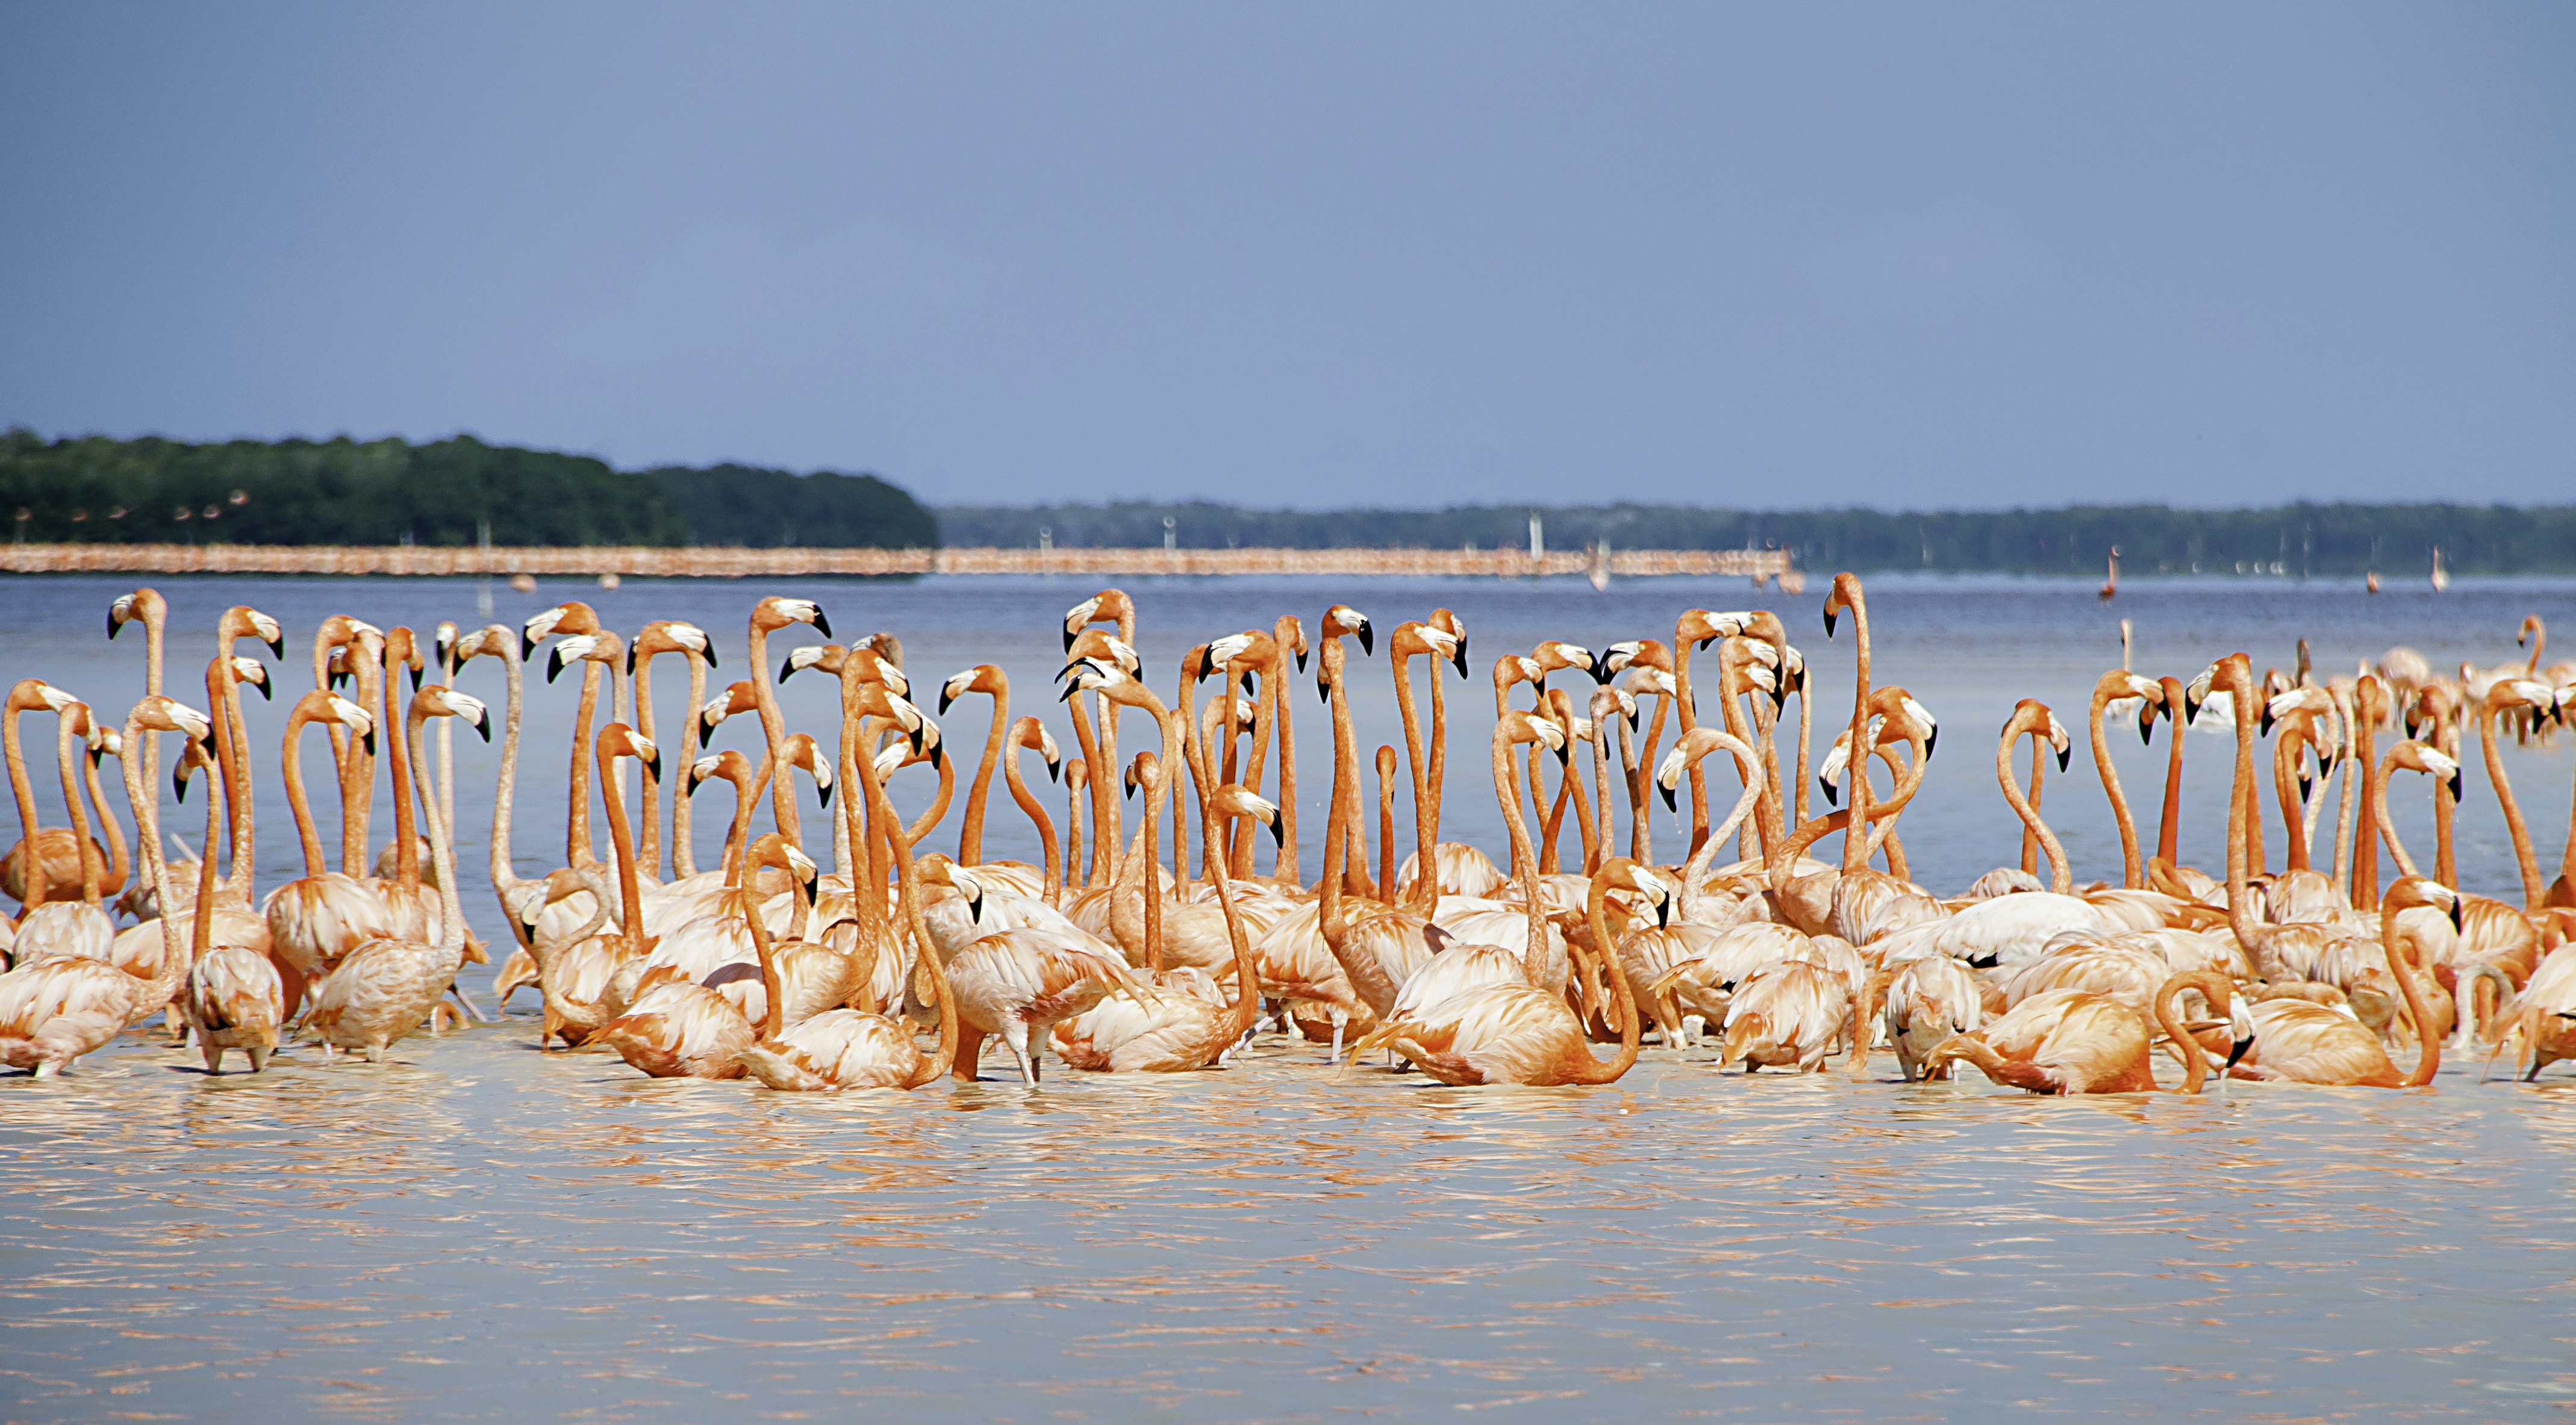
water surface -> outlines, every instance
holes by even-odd
[[[2480,1082],[2473,1063],[2409,1093],[2238,1085],[2194,1099],[2041,1100],[1991,1089],[1816,1077],[1727,1075],[1656,1049],[1608,1090],[1458,1090],[1318,1064],[1316,1051],[1266,1038],[1226,1071],[1155,1080],[1055,1074],[1035,1096],[1003,1082],[826,1099],[639,1078],[606,1056],[537,1052],[526,999],[508,1024],[407,1041],[384,1067],[286,1055],[269,1075],[213,1078],[137,1033],[55,1082],[0,1080],[0,1139],[13,1172],[0,1217],[0,1418],[834,1418],[869,1410],[940,1419],[1612,1418],[1643,1414],[1759,1420],[2188,1414],[2256,1419],[2531,1418],[2576,1406],[2568,1275],[2576,1088]],[[2443,599],[2254,581],[2134,584],[2108,610],[2072,583],[1874,580],[1879,677],[1907,684],[1944,718],[1943,750],[1905,826],[1918,877],[1951,889],[2014,854],[1989,738],[2016,697],[2042,696],[2072,723],[2130,616],[2142,670],[2184,675],[2236,647],[2283,666],[2301,635],[2330,669],[2408,642],[2437,664],[2502,661],[2522,612],[2576,616],[2568,585],[2457,586]],[[1341,598],[1390,626],[1445,601],[1469,620],[1475,665],[1540,638],[1668,637],[1675,610],[1748,603],[1742,585],[1639,580],[1597,595],[1580,585],[1286,580],[1136,584],[1157,685],[1185,644]],[[1034,581],[805,584],[842,632],[896,629],[918,680],[997,660],[1032,709],[1060,657],[1053,619],[1090,585]],[[245,600],[289,624],[291,693],[314,621],[336,609],[384,622],[475,621],[471,582],[174,580],[174,686],[195,684],[215,612]],[[140,690],[139,647],[99,636],[107,580],[6,580],[0,664],[119,708]],[[569,584],[495,601],[504,622],[578,594],[624,630],[657,616],[705,623],[737,677],[751,586],[633,581],[614,594]],[[568,686],[533,682],[516,848],[523,874],[558,862]],[[1451,832],[1500,850],[1481,750],[1490,692],[1456,683]],[[2084,878],[2117,874],[2116,842],[2082,756],[2046,803]],[[263,889],[299,870],[274,770],[283,705],[255,707]],[[2517,885],[2492,794],[2473,767],[2460,847],[2464,881],[2494,893]],[[2551,863],[2571,768],[2565,741],[2505,759]],[[2186,858],[2215,866],[2226,738],[2193,738]],[[459,744],[462,861],[481,864],[492,760],[469,736]],[[1818,670],[1820,719],[1848,683],[1843,644],[1824,640],[1809,598],[1777,603]],[[1298,704],[1310,871],[1330,754],[1314,701]],[[1394,738],[1382,658],[1354,663],[1364,739]],[[1033,855],[1035,838],[1004,802],[987,837],[993,854]],[[791,724],[827,727],[829,687],[788,685]],[[2120,754],[2141,804],[2162,775],[2159,746]],[[467,909],[484,935],[504,940],[487,887],[469,871]],[[946,720],[960,747],[982,733],[980,697]],[[2429,837],[2420,793],[2399,810],[2411,841]],[[677,664],[663,664],[664,721],[679,717]],[[700,813],[711,859],[723,792]],[[489,663],[464,684],[498,698]]]

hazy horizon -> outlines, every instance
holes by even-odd
[[[2540,504],[2576,485],[2576,9],[2545,5],[1633,7],[1598,11],[1428,4],[1396,8],[767,7],[737,13],[619,6],[0,10],[0,421],[59,436],[479,438],[596,454],[622,469],[720,462],[880,473],[935,506],[1203,499],[1271,509],[1640,502],[1745,509],[1997,510],[2088,503],[2246,509],[2305,499]]]

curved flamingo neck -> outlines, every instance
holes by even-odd
[[[2397,982],[2410,1027],[2418,1041],[2418,1058],[2414,1069],[2403,1078],[2399,1087],[2418,1087],[2431,1082],[2439,1067],[2440,1045],[2420,989],[2413,965],[2399,948],[2397,934],[2398,898],[2392,897],[2383,904],[2380,913],[2381,944],[2392,976]]]
[[[20,719],[24,710],[13,701],[0,716],[0,739],[5,739],[5,761],[23,833],[21,843],[22,909],[44,903],[47,886],[42,860],[37,851],[40,826],[30,777],[27,772],[20,735]]]
[[[1016,753],[1005,754],[1001,764],[1007,791],[1015,803],[1033,824],[1041,842],[1044,877],[1042,897],[1050,907],[1059,903],[1063,885],[1063,870],[1058,834],[1044,806],[1028,789],[1020,772]]]
[[[449,958],[451,971],[462,964],[466,933],[454,857],[453,840],[435,797],[423,796],[422,805],[428,821],[432,863],[437,878],[442,917],[439,949]],[[413,700],[404,723],[403,735],[410,759],[415,766],[427,764],[420,733],[428,714],[427,705],[417,696]]]
[[[494,655],[505,664],[505,705],[504,728],[493,810],[493,830],[488,855],[488,873],[508,912],[508,900],[521,884],[515,872],[511,844],[513,807],[523,711],[523,672],[513,639],[504,638],[505,646]],[[505,919],[515,920],[516,916],[505,914]]]
[[[1627,975],[1612,960],[1617,942],[1611,937],[1605,914],[1606,889],[1615,870],[1633,874],[1633,862],[1614,857],[1591,877],[1586,897],[1586,915],[1592,943],[1605,963],[1619,1017],[1620,1046],[1607,1063],[1593,1059],[1588,1049],[1577,1048],[1578,1063],[1569,1065],[1571,1082],[1595,1084],[1614,1082],[1633,1066],[1639,1052],[1640,1031],[1639,1016]]]
[[[853,757],[851,767],[867,804],[870,823],[885,826],[895,865],[895,883],[899,907],[916,945],[928,948],[937,944],[922,909],[918,870],[908,841],[897,830],[902,825],[878,778],[871,757]],[[931,979],[939,1020],[937,1048],[906,1082],[906,1088],[919,1088],[947,1074],[954,1064],[959,1040],[959,1023],[954,999],[940,956],[934,951],[918,955],[916,965]],[[855,710],[845,712],[845,717],[855,719]]]
[[[327,870],[323,845],[313,819],[298,755],[299,733],[312,720],[300,706],[289,715],[282,748],[282,774],[292,818],[295,824],[305,864],[304,874],[307,879],[324,875]]]
[[[83,798],[82,781],[76,765],[82,753],[74,750],[78,739],[73,730],[72,718],[67,715],[58,718],[57,737],[58,770],[81,869],[83,901],[95,908],[101,901],[101,864]],[[35,848],[31,842],[28,849],[29,858],[33,859]],[[207,847],[207,856],[213,855],[213,847]]]
[[[649,950],[643,927],[643,914],[632,827],[627,820],[622,792],[615,774],[615,757],[603,741],[595,749],[602,797],[605,803],[613,852],[616,861],[623,918],[621,928],[630,955],[641,956]],[[750,911],[752,918],[759,917],[756,901]],[[746,868],[745,883],[753,880]]]
[[[386,756],[393,791],[396,852],[396,881],[406,892],[417,892],[421,884],[415,825],[412,803],[415,770],[409,746],[411,737],[390,738]]]
[[[2137,889],[2144,884],[2138,835],[2120,778],[2110,756],[2104,730],[2104,719],[2113,686],[2106,680],[2097,683],[2090,704],[2088,720],[2093,758],[2111,804],[2122,848],[2124,888]]]
[[[639,770],[639,860],[645,874],[658,877],[662,867],[660,778],[655,770],[649,767]],[[633,702],[637,728],[648,741],[659,745],[651,689],[652,660],[667,649],[659,646],[636,653],[633,677]],[[683,760],[679,765],[684,776],[690,761]],[[695,708],[692,704],[691,721],[695,721]]]
[[[1417,874],[1410,900],[1426,909],[1437,908],[1438,882],[1435,852],[1435,812],[1431,801],[1429,765],[1410,677],[1410,651],[1391,647],[1390,656],[1399,715],[1405,741],[1414,811]],[[1427,664],[1436,696],[1439,679],[1439,664],[1435,659]],[[1385,888],[1390,897],[1395,893],[1391,871]],[[1391,842],[1392,828],[1390,824],[1382,834]]]
[[[2539,910],[2543,903],[2545,889],[2528,830],[2511,787],[2498,747],[2494,727],[2495,715],[2482,705],[2476,717],[2483,758],[2509,833],[2524,892],[2526,910]]]
[[[688,669],[688,710],[682,740],[682,776],[696,761],[703,747],[703,729],[697,711],[704,706],[707,669],[704,655],[694,648],[681,649]],[[675,876],[685,878],[698,874],[693,845],[693,811],[685,786],[675,784],[671,796],[671,861]]]
[[[598,661],[585,658],[582,685],[576,707],[567,806],[567,865],[576,869],[598,864],[590,817],[589,796],[592,771],[593,721],[596,715],[601,671]]]
[[[2399,751],[2393,750],[2379,762],[2373,781],[2372,800],[2377,830],[2401,876],[2414,877],[2419,873],[2398,836],[2388,809],[2388,785],[2390,774],[2398,768]]]
[[[986,818],[990,786],[997,766],[1004,756],[1006,732],[1009,721],[1009,699],[1007,683],[996,671],[996,685],[991,694],[993,702],[991,724],[976,774],[970,787],[961,825],[958,859],[960,865],[970,866],[982,863],[982,836]]]
[[[2182,765],[2187,726],[2180,713],[2185,701],[2184,690],[2178,680],[2168,677],[2160,680],[2170,731],[2170,740],[2160,816],[2156,856],[2169,866],[2178,864],[2178,841],[2181,813]]]
[[[1322,638],[1317,654],[1329,704],[1334,748],[1333,784],[1324,841],[1322,878],[1319,886],[1318,927],[1327,945],[1362,1000],[1381,1017],[1391,1011],[1398,989],[1375,954],[1353,953],[1347,946],[1349,926],[1343,909],[1344,882],[1349,853],[1347,823],[1357,812],[1357,742],[1346,703],[1345,660],[1338,635]]]
[[[1995,766],[2004,796],[2031,836],[2036,838],[2049,859],[2052,891],[2061,894],[2072,893],[2072,877],[2062,845],[2040,817],[2031,800],[2023,794],[2012,773],[2010,754],[2017,737],[2014,729],[2008,728],[2005,739],[1998,749]],[[1866,775],[1854,775],[1853,786],[1857,788],[1867,785]],[[1863,766],[1867,759],[1855,756],[1849,759],[1855,768]],[[1847,843],[1866,844],[1865,839],[1846,836]],[[2045,736],[2034,732],[2034,739],[2044,748]]]
[[[2207,971],[2177,973],[2166,980],[2154,997],[2153,1010],[2158,1024],[2182,1061],[2184,1078],[2178,1091],[2187,1095],[2200,1093],[2208,1070],[2202,1049],[2190,1033],[2179,1013],[2179,998],[2186,990],[2199,989],[2215,1011],[2224,1016],[2229,995],[2233,993],[2232,984],[2223,976]]]

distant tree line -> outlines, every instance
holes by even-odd
[[[920,547],[939,543],[938,521],[903,489],[872,475],[798,474],[734,465],[621,472],[592,457],[487,444],[469,435],[416,445],[400,440],[238,441],[216,444],[95,437],[51,441],[20,427],[0,438],[0,537],[47,542],[472,545],[488,519],[493,543],[507,546],[682,545]]]
[[[1606,540],[1615,548],[1674,549],[1787,548],[1803,568],[2098,575],[2116,545],[2126,574],[2249,573],[2332,576],[2422,573],[2439,545],[2447,568],[2461,574],[2576,573],[2576,506],[2480,506],[2449,504],[2299,504],[2257,509],[2201,510],[2142,505],[1957,512],[1888,512],[1869,510],[1749,511],[1634,504],[1595,506],[1458,506],[1436,510],[1362,509],[1317,512],[1249,509],[1214,503],[1125,502],[1101,505],[943,507],[936,513],[950,544],[1034,547],[1043,535],[1058,546],[1160,546],[1168,516],[1180,547],[1526,547],[1530,514],[1540,515],[1547,547],[1566,551]]]

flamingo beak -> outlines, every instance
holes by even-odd
[[[1309,653],[1304,650],[1299,650],[1295,655],[1295,661],[1298,672],[1302,674],[1307,670]]]
[[[1364,656],[1373,656],[1373,627],[1364,617],[1357,626],[1356,635],[1363,649]]]
[[[2259,719],[2259,728],[2261,735],[2268,737],[2271,733],[2275,720],[2267,701],[2262,708]]]
[[[1123,796],[1125,800],[1133,801],[1137,788],[1137,784],[1134,780],[1130,779],[1125,781],[1123,789]]]
[[[2071,744],[2066,748],[2057,750],[2057,761],[2062,774],[2068,769],[2071,759]]]
[[[1059,760],[1052,758],[1044,759],[1050,782],[1054,783],[1059,780],[1061,768]]]
[[[981,914],[984,897],[981,889],[979,885],[965,897],[971,922],[980,924]]]
[[[1829,807],[1839,805],[1839,788],[1837,783],[1824,777],[1818,777],[1819,788]]]
[[[274,695],[274,690],[271,682],[264,678],[256,684],[263,701],[273,701]]]
[[[638,759],[648,775],[658,780],[660,776],[661,758],[658,749],[653,752]]]
[[[2448,785],[2452,801],[2456,805],[2462,803],[2462,775],[2455,769],[2448,780]]]
[[[822,609],[817,604],[811,625],[825,638],[829,640],[832,636],[832,632],[827,618]]]
[[[1596,654],[1588,670],[1596,685],[1606,684],[1612,674],[1608,666],[1609,655],[1606,650]]]
[[[545,676],[546,682],[550,684],[556,681],[564,665],[558,649],[550,649]]]
[[[1069,623],[1064,628],[1062,632],[1063,649],[1068,655],[1076,640],[1077,634],[1074,626]]]
[[[1671,907],[1671,898],[1668,894],[1658,896],[1655,901],[1656,907],[1658,928],[1665,928],[1669,926]]]
[[[523,628],[521,632],[520,643],[521,656],[520,661],[524,664],[532,653],[537,639],[531,637]]]
[[[1274,844],[1275,849],[1284,848],[1284,819],[1274,814],[1269,820],[1268,825]]]
[[[2155,720],[2152,704],[2140,715],[2139,726],[2142,745],[2152,746],[2152,738]]]
[[[937,704],[938,715],[945,716],[949,709],[953,700],[951,695],[947,688],[943,685]]]
[[[417,693],[420,689],[424,680],[424,670],[420,668],[410,668],[409,673],[412,691]]]
[[[1328,681],[1320,676],[1317,681],[1319,701],[1329,705],[1331,694],[1331,687]]]
[[[1925,757],[1927,761],[1937,748],[1938,734],[1938,728],[1937,724],[1927,733],[1925,748]]]
[[[488,710],[478,715],[474,725],[482,741],[487,744],[491,741],[490,716]]]
[[[2456,934],[2464,928],[2464,899],[2454,893],[2449,909],[2451,920]]]
[[[1251,672],[1247,670],[1241,677],[1241,692],[1247,698],[1252,698],[1258,696],[1254,678]]]
[[[115,609],[111,608],[106,618],[106,629],[108,638],[112,641],[118,637],[121,627]]]
[[[282,632],[278,637],[267,640],[267,645],[271,648],[273,656],[282,660],[284,656],[284,642]]]
[[[2253,1046],[2254,1041],[2251,1036],[2234,1039],[2222,1073],[2233,1069],[2244,1056]]]
[[[1069,701],[1080,689],[1078,683],[1066,682],[1065,686],[1059,691],[1059,703]]]
[[[933,743],[928,751],[931,764],[935,769],[943,766],[945,760],[944,743]]]
[[[2184,702],[2183,724],[2187,726],[2195,723],[2201,705],[2200,701],[2186,694]]]
[[[828,784],[818,784],[818,792],[819,806],[826,811],[830,808],[833,796],[833,787]]]
[[[634,675],[637,661],[637,652],[635,646],[631,643],[626,647],[625,674],[630,678]]]
[[[1658,783],[1663,801],[1669,812],[1677,812],[1677,799],[1676,788],[1672,786],[1665,786]]]
[[[1835,636],[1837,620],[1837,611],[1828,605],[1823,612],[1823,623],[1826,634],[1829,640]]]
[[[782,663],[777,680],[781,685],[791,677],[795,670],[796,666],[792,658]]]
[[[370,727],[362,736],[360,740],[363,749],[367,755],[372,756],[376,754],[376,737],[374,729]]]

